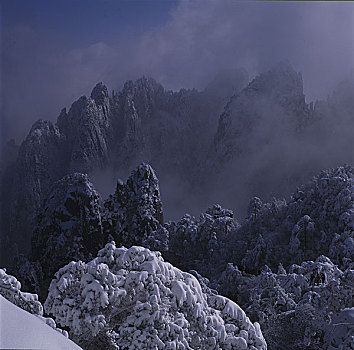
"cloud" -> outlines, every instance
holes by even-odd
[[[289,59],[299,71],[303,72],[305,79],[305,89],[310,99],[322,97],[334,88],[335,84],[353,70],[354,4],[285,2],[188,1],[183,1],[173,14],[171,21],[161,28],[152,33],[147,33],[143,38],[139,48],[153,73],[160,75],[160,79],[173,86],[201,86],[221,67],[237,68],[244,67],[254,74],[259,73],[285,58]]]
[[[46,32],[46,28],[20,24],[4,27],[2,31],[2,134],[4,141],[14,136],[19,143],[28,132],[33,122],[39,118],[55,121],[62,107],[70,107],[71,103],[82,95],[88,95],[95,84],[101,80],[111,89],[119,90],[127,79],[135,79],[143,75],[152,76],[167,88],[176,90],[183,87],[201,89],[221,71],[230,72],[238,68],[245,68],[251,78],[268,69],[281,60],[288,59],[303,76],[305,93],[308,101],[327,97],[340,81],[353,75],[354,49],[354,2],[270,2],[222,0],[179,1],[166,23],[144,32],[134,30],[115,33],[114,41],[105,39],[114,35],[105,31],[110,29],[106,25],[99,28],[102,32],[99,40],[90,41],[89,35],[82,37],[83,45],[72,41],[65,30],[54,35]],[[208,196],[191,195],[188,186],[180,179],[169,174],[159,174],[161,181],[161,192],[168,218],[176,218],[186,211],[196,214],[216,202],[236,210],[238,217],[244,215],[245,204],[251,196],[283,195],[293,191],[292,184],[303,182],[322,168],[339,165],[348,159],[352,159],[350,137],[352,121],[344,121],[340,124],[336,124],[305,135],[301,143],[294,137],[280,137],[245,161],[240,161],[230,166],[211,189]],[[117,177],[127,178],[128,174],[116,174],[109,170],[92,174],[93,181],[104,197],[113,191]],[[278,133],[279,122],[266,118],[267,125],[260,125],[258,131],[273,130]],[[300,168],[304,178],[285,180]],[[140,23],[132,13],[131,27],[136,28]],[[91,11],[88,4],[84,13]],[[80,35],[85,35],[85,30],[80,30]]]
[[[39,31],[24,25],[3,28],[3,53],[2,62],[4,138],[16,137],[19,142],[26,134],[31,124],[38,118],[55,120],[61,108],[69,105],[82,94],[89,94],[92,87],[101,80],[110,87],[118,90],[126,79],[134,79],[144,74],[152,76],[169,88],[193,87],[202,88],[221,70],[243,67],[253,76],[285,58],[289,59],[298,71],[303,73],[307,101],[326,96],[340,80],[353,73],[353,29],[354,3],[292,2],[214,1],[194,1],[188,0],[179,2],[165,24],[141,34],[134,32],[116,33],[116,39],[108,43],[103,32],[102,40],[85,47],[70,47],[70,38],[64,36],[58,40]]]

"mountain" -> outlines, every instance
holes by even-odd
[[[157,176],[150,165],[142,163],[131,174],[125,183],[119,179],[115,192],[101,205],[98,194],[86,175],[76,173],[66,176],[54,185],[50,195],[46,200],[33,235],[33,260],[19,257],[17,278],[28,283],[27,289],[33,290],[37,285],[47,313],[52,315],[61,326],[69,329],[71,338],[84,348],[140,346],[144,348],[154,346],[162,348],[173,343],[205,348],[227,348],[231,344],[246,348],[270,346],[276,350],[284,348],[318,350],[343,343],[350,344],[350,331],[344,325],[339,331],[334,320],[349,316],[345,310],[352,308],[354,236],[353,218],[354,212],[353,167],[345,166],[323,171],[307,183],[297,188],[288,200],[275,200],[265,204],[257,197],[251,199],[246,219],[238,221],[231,210],[215,205],[196,218],[186,213],[179,221],[164,222]],[[17,281],[13,277],[8,284],[14,286],[17,297],[12,300],[22,300]],[[258,332],[258,322],[266,341]],[[211,329],[201,327],[199,321],[204,325],[210,325]]]
[[[10,193],[4,206],[4,210],[8,210],[10,213],[9,225],[10,229],[8,233],[12,239],[18,246],[21,251],[28,251],[28,240],[31,234],[31,229],[34,224],[34,220],[43,199],[48,193],[50,186],[59,178],[66,173],[65,160],[62,155],[62,150],[65,146],[65,138],[61,135],[57,126],[48,121],[38,120],[32,127],[28,135],[20,147],[13,175],[13,180]]]
[[[15,257],[15,273],[21,280],[26,289],[34,290],[44,302],[47,295],[49,285],[56,271],[73,259],[85,261],[92,259],[96,255],[99,248],[103,246],[111,239],[115,239],[119,245],[130,247],[138,244],[162,251],[168,251],[168,232],[163,226],[163,214],[157,177],[150,165],[142,163],[132,173],[125,183],[118,181],[115,193],[102,203],[100,196],[86,174],[76,173],[64,176],[61,180],[54,183],[37,216],[37,223],[34,227],[31,242],[31,254],[27,257],[21,254]]]
[[[233,95],[225,107],[224,111],[220,117],[217,131],[215,137],[215,149],[218,154],[218,161],[220,162],[244,153],[255,151],[259,147],[270,142],[275,130],[271,130],[276,125],[283,131],[288,128],[290,132],[306,127],[313,117],[313,110],[306,104],[303,92],[303,84],[301,74],[296,72],[288,61],[283,61],[271,70],[256,77],[240,93]],[[262,133],[259,132],[262,127]]]
[[[163,217],[162,204],[160,196],[159,185],[157,177],[154,171],[150,165],[143,163],[138,166],[127,180],[125,185],[122,181],[117,181],[116,191],[104,203],[104,218],[106,235],[111,237],[120,245],[127,247],[135,245],[143,245],[161,251],[167,250],[168,246],[168,233],[162,226],[164,222]]]
[[[219,118],[211,149],[208,172],[210,176],[206,183],[213,183],[213,197],[224,205],[246,215],[246,204],[249,198],[255,196],[271,202],[272,197],[281,198],[291,195],[291,189],[304,183],[324,169],[333,168],[345,164],[354,164],[354,142],[351,134],[354,127],[354,119],[351,110],[352,102],[349,97],[354,91],[351,82],[343,83],[333,95],[326,100],[308,103],[304,97],[302,76],[285,60],[268,71],[258,75],[243,89],[230,98]],[[244,204],[238,206],[235,202]]]
[[[100,199],[92,184],[89,181],[87,176],[79,173],[75,173],[67,176],[54,184],[37,218],[37,224],[34,228],[32,239],[31,261],[40,264],[40,277],[41,283],[40,296],[44,297],[54,273],[62,266],[74,257],[77,259],[89,259],[96,253],[99,246],[105,244],[106,240],[103,230],[101,214]],[[50,265],[47,261],[51,261]]]
[[[125,173],[138,162],[147,160],[171,172],[185,173],[185,167],[192,167],[193,161],[190,157],[203,147],[197,126],[204,125],[204,129],[208,130],[208,120],[217,113],[219,99],[215,97],[212,103],[205,104],[203,94],[195,90],[182,90],[178,92],[167,91],[153,79],[142,78],[134,82],[128,81],[121,92],[109,94],[106,86],[101,83],[97,84],[89,97],[83,96],[73,103],[69,111],[62,110],[55,124],[49,121],[38,120],[32,127],[28,135],[21,145],[18,154],[11,181],[7,181],[2,192],[7,195],[3,202],[4,210],[9,218],[3,224],[5,233],[2,237],[2,243],[7,237],[16,244],[21,252],[28,253],[31,230],[43,201],[47,197],[54,182],[73,172],[90,173],[108,168]]]
[[[109,93],[107,87],[100,82],[95,86],[89,97],[83,96],[73,103],[69,111],[63,109],[55,123],[41,120],[35,123],[18,150],[17,160],[2,165],[1,193],[2,215],[1,255],[8,266],[10,257],[5,253],[7,247],[29,255],[32,231],[44,200],[50,193],[52,185],[66,175],[76,172],[89,174],[97,187],[111,185],[100,179],[100,174],[111,174],[111,178],[126,177],[136,165],[143,162],[151,164],[159,175],[160,185],[164,192],[165,219],[180,217],[186,210],[196,213],[210,206],[216,201],[242,214],[246,213],[246,204],[249,198],[255,196],[270,200],[272,196],[280,197],[290,195],[290,190],[323,169],[353,162],[352,137],[347,126],[354,122],[351,112],[350,86],[344,84],[330,100],[307,104],[305,100],[301,75],[285,60],[267,72],[260,74],[247,84],[247,74],[241,71],[227,73],[218,77],[202,91],[182,89],[176,92],[165,90],[162,85],[151,78],[143,78],[125,83],[121,91]]]

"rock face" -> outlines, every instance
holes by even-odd
[[[186,199],[200,211],[205,210],[204,203],[213,203],[215,195],[221,193],[223,205],[239,210],[243,208],[243,200],[255,195],[266,196],[271,193],[277,196],[290,194],[288,189],[302,183],[322,169],[340,165],[351,160],[347,150],[352,149],[352,135],[342,134],[349,122],[354,123],[351,110],[350,88],[344,87],[327,102],[319,102],[314,105],[305,103],[301,75],[295,71],[288,62],[282,62],[271,70],[256,77],[244,88],[247,79],[245,72],[227,73],[229,80],[224,78],[217,79],[202,92],[182,89],[177,92],[167,91],[153,79],[144,77],[134,82],[128,80],[120,92],[109,94],[107,89],[102,83],[96,84],[89,98],[84,96],[73,103],[69,111],[63,109],[55,124],[43,120],[35,123],[26,139],[21,145],[14,170],[5,171],[6,175],[6,189],[2,191],[4,237],[8,237],[13,242],[2,241],[2,247],[16,243],[20,251],[28,254],[32,229],[37,214],[53,183],[67,174],[78,172],[93,174],[100,171],[111,171],[123,177],[143,161],[151,164],[159,173],[161,184],[169,184],[168,198],[170,207],[181,213]],[[239,190],[243,193],[239,199],[230,201]],[[180,196],[176,205],[175,196]]]
[[[32,230],[34,223],[33,219],[38,212],[42,199],[46,196],[51,185],[59,178],[64,175],[67,169],[65,162],[65,158],[62,153],[62,150],[65,145],[65,138],[61,135],[57,126],[48,121],[39,120],[33,126],[29,134],[20,147],[14,177],[14,183],[8,206],[11,214],[10,227],[10,233],[15,235],[14,240],[19,246],[20,250],[28,251],[28,240],[31,235],[30,232]]]
[[[310,121],[312,117],[312,110],[305,102],[305,97],[303,93],[303,86],[301,74],[296,72],[288,62],[284,61],[279,64],[273,69],[260,75],[251,81],[245,89],[231,97],[219,119],[219,123],[214,142],[219,162],[225,161],[242,154],[254,151],[270,141],[269,138],[275,134],[272,128],[278,126],[281,133],[287,129],[291,132],[305,127]],[[268,128],[264,128],[266,123]]]
[[[148,137],[151,126],[158,118],[157,112],[160,102],[164,97],[165,93],[163,87],[157,83],[152,79],[142,78],[135,82],[130,81],[126,82],[122,91],[112,97],[112,103],[115,116],[113,123],[114,137],[117,141],[115,151],[117,155],[116,164],[121,163],[128,165],[142,157],[150,153],[149,141]]]
[[[163,214],[157,177],[149,164],[142,163],[131,175],[125,184],[120,181],[117,182],[116,192],[107,199],[104,204],[105,212],[106,234],[111,236],[121,245],[128,247],[138,244],[151,247],[162,251],[166,250],[168,246],[168,234],[162,241],[158,238],[162,238],[163,232],[167,232],[162,228],[163,222]]]
[[[4,208],[11,211],[10,228],[10,233],[15,236],[14,240],[18,245],[21,251],[28,252],[31,227],[35,224],[34,219],[39,212],[43,200],[48,194],[53,183],[61,178],[66,174],[75,171],[85,172],[104,166],[108,160],[107,152],[109,121],[109,101],[107,89],[103,84],[98,84],[93,90],[90,98],[83,97],[74,103],[68,113],[63,109],[55,125],[48,121],[40,120],[34,124],[29,134],[21,146],[17,160],[15,177],[12,186],[12,193],[9,200],[9,208]]]
[[[62,110],[55,124],[41,120],[35,123],[26,139],[20,147],[14,180],[9,184],[11,196],[5,203],[4,211],[10,214],[10,224],[6,226],[7,233],[18,245],[21,252],[28,252],[30,233],[43,201],[49,193],[52,184],[67,174],[74,172],[91,173],[109,166],[124,173],[142,161],[148,161],[171,172],[186,173],[186,168],[190,168],[193,164],[192,156],[202,147],[206,147],[207,138],[196,138],[200,131],[197,126],[203,124],[206,131],[208,127],[206,120],[217,113],[219,98],[212,106],[203,104],[203,94],[193,90],[182,90],[178,92],[167,91],[153,79],[141,78],[135,82],[128,81],[121,92],[109,95],[106,86],[101,83],[97,84],[89,97],[83,96],[73,103],[69,111]],[[204,124],[199,121],[203,118]]]
[[[112,96],[111,108],[112,112],[112,130],[114,142],[112,146],[112,165],[118,169],[128,169],[143,161],[148,162],[158,169],[164,169],[164,172],[168,172],[180,174],[192,169],[191,165],[195,158],[199,158],[202,150],[208,149],[210,140],[209,135],[211,128],[211,123],[221,108],[222,98],[208,98],[214,103],[206,103],[208,93],[182,89],[178,92],[167,91],[153,79],[143,77],[135,82],[131,81],[126,82],[122,91]]]
[[[55,278],[51,283],[49,295],[45,303],[45,310],[54,316],[58,323],[70,329],[70,334],[76,342],[86,349],[104,348],[109,349],[222,349],[263,349],[267,348],[258,324],[252,323],[241,308],[229,299],[213,294],[205,294],[196,278],[174,267],[163,260],[158,252],[152,252],[145,248],[134,246],[130,248],[116,248],[114,241],[98,252],[98,257],[88,263],[72,262],[58,271]]]
[[[163,226],[163,214],[157,177],[150,165],[142,163],[131,175],[125,184],[118,180],[116,192],[105,201],[103,206],[100,198],[86,174],[76,173],[64,176],[61,180],[55,182],[39,213],[32,237],[32,251],[30,259],[19,253],[14,260],[15,264],[15,273],[27,289],[32,290],[39,294],[41,301],[45,299],[50,281],[58,269],[73,259],[86,261],[91,259],[108,240],[114,238],[119,245],[128,247],[138,244],[164,252],[168,250],[169,240],[169,233]]]
[[[68,113],[63,109],[59,117],[57,123],[60,130],[66,137],[66,143],[67,151],[69,155],[68,164],[69,171],[87,172],[94,169],[103,167],[107,164],[109,157],[108,152],[110,121],[110,102],[107,89],[101,82],[93,88],[90,98],[83,96],[72,105]]]
[[[41,274],[39,279],[40,289],[40,296],[43,298],[46,294],[50,282],[55,272],[61,267],[73,259],[85,260],[90,259],[96,254],[98,249],[106,243],[102,225],[100,201],[99,196],[88,179],[87,175],[77,173],[65,176],[62,180],[55,183],[50,192],[38,217],[38,223],[34,230],[32,241],[32,254],[31,261],[40,265]]]

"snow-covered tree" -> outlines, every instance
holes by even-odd
[[[38,300],[38,296],[36,294],[26,293],[21,291],[21,284],[14,276],[7,274],[5,269],[0,269],[0,294],[14,304],[27,311],[33,314],[43,315],[43,308],[41,304]]]
[[[238,227],[238,223],[234,221],[232,210],[222,209],[220,205],[215,205],[210,208],[197,219],[187,214],[178,222],[168,222],[165,226],[169,232],[170,239],[169,254],[168,256],[170,261],[182,269],[189,270],[193,269],[205,276],[209,277],[216,274],[224,269],[229,258],[230,251],[227,246],[229,238],[232,232]]]
[[[332,334],[334,325],[330,327],[331,319],[336,319],[344,309],[352,307],[353,303],[352,291],[354,287],[354,271],[349,268],[343,271],[331,262],[329,258],[321,256],[314,261],[303,262],[299,265],[293,264],[287,272],[281,265],[278,269],[278,273],[274,273],[266,266],[259,275],[250,275],[242,272],[236,267],[229,264],[220,278],[218,282],[219,291],[237,301],[240,306],[245,309],[251,320],[259,322],[268,345],[272,349],[325,349],[324,339],[330,338],[335,345],[341,340]]]
[[[307,260],[312,260],[323,254],[344,268],[348,267],[354,253],[354,169],[349,166],[343,166],[328,171],[324,171],[308,183],[298,188],[288,201],[273,200],[272,202],[262,204],[258,199],[253,199],[250,204],[248,218],[243,222],[241,227],[231,237],[234,243],[230,245],[236,249],[232,262],[240,265],[243,258],[244,269],[250,272],[257,272],[266,264],[275,270],[280,262],[287,266]]]
[[[258,323],[252,323],[240,307],[229,299],[215,294],[205,294],[196,278],[190,274],[183,272],[164,261],[159,252],[152,252],[145,248],[134,246],[130,248],[116,248],[114,241],[98,252],[98,257],[88,263],[80,262],[72,262],[59,270],[51,284],[48,297],[45,303],[45,310],[52,315],[60,325],[68,327],[74,340],[85,349],[205,349],[267,349]]]

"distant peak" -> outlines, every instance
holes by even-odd
[[[138,167],[137,170],[133,171],[132,176],[133,177],[143,180],[147,179],[151,179],[150,178],[156,181],[157,181],[157,177],[153,169],[149,164],[145,163],[141,163]]]
[[[51,127],[52,125],[51,121],[40,119],[39,119],[32,125],[30,133],[31,132],[37,129],[41,129]]]
[[[108,96],[108,90],[106,86],[101,82],[100,82],[96,84],[96,85],[93,89],[90,97],[95,101],[97,105],[103,105],[106,98],[107,100]]]
[[[256,91],[260,93],[270,94],[276,97],[276,99],[279,99],[279,96],[293,96],[291,97],[298,96],[302,98],[303,94],[303,83],[301,73],[296,72],[293,67],[288,60],[283,60],[276,65],[270,70],[266,72],[261,74],[253,79],[249,84],[247,90]]]
[[[281,61],[276,65],[269,72],[264,74],[271,76],[269,75],[280,78],[283,80],[286,80],[291,81],[296,85],[302,85],[302,77],[301,73],[297,72],[288,60],[284,60],[282,61]]]
[[[38,137],[42,136],[44,134],[56,133],[57,131],[54,125],[51,121],[47,120],[39,119],[33,124],[29,133],[27,137],[34,137],[32,136]]]
[[[143,90],[148,91],[152,91],[163,90],[163,88],[161,84],[160,84],[154,79],[150,77],[142,76],[142,77],[134,81],[130,80],[128,81],[124,84],[123,93],[134,93],[137,91],[141,91]]]

